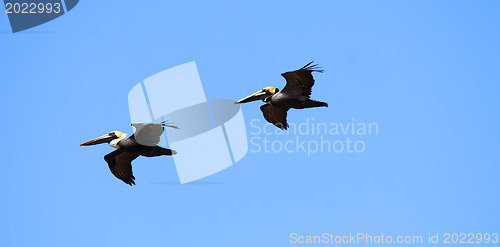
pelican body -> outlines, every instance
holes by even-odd
[[[174,126],[165,123],[157,124],[136,123],[132,124],[136,129],[135,133],[132,136],[128,137],[123,133],[119,131],[113,131],[105,135],[83,143],[79,146],[86,146],[106,143],[118,149],[104,156],[105,161],[107,162],[111,171],[115,177],[132,186],[135,182],[135,178],[133,175],[131,162],[135,159],[140,156],[152,157],[166,155],[172,155],[177,153],[173,150],[158,146],[159,141],[164,129],[164,126],[178,128]]]
[[[310,65],[314,62],[311,62],[297,70],[280,74],[286,79],[286,84],[282,91],[277,88],[268,86],[259,91],[236,102],[237,103],[244,103],[261,100],[267,103],[260,107],[265,119],[279,128],[284,129],[288,129],[287,118],[287,112],[290,108],[301,109],[315,107],[328,107],[327,103],[310,99],[311,90],[314,83],[312,72],[324,72],[315,65]]]

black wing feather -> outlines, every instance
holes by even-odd
[[[287,72],[280,74],[286,79],[287,85],[283,88],[282,92],[286,94],[299,95],[305,96],[309,97],[313,86],[315,81],[312,75],[312,72],[317,72],[321,73],[323,72],[317,64],[311,64],[314,62],[312,61],[298,70]]]
[[[281,129],[286,129],[290,126],[287,123],[287,112],[289,108],[278,107],[267,104],[265,104],[260,107],[260,108],[263,113],[265,119],[276,126]]]
[[[123,150],[118,149],[104,156],[104,158],[108,164],[110,169],[114,176],[126,183],[132,186],[135,182],[134,183],[135,178],[133,175],[131,162],[139,156],[139,155],[130,154]]]

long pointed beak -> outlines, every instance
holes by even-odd
[[[235,102],[236,103],[245,103],[264,99],[270,95],[272,95],[268,92],[263,90],[261,90],[257,92],[244,98],[240,100]]]
[[[91,140],[80,144],[80,146],[86,146],[99,144],[103,143],[107,143],[116,138],[116,137],[109,134],[107,134],[102,136]]]

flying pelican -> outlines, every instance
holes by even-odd
[[[328,107],[327,103],[310,99],[311,90],[314,84],[312,72],[324,72],[316,65],[318,64],[310,65],[314,62],[310,62],[298,70],[287,72],[281,74],[286,80],[286,84],[282,91],[277,88],[268,86],[259,91],[236,102],[237,103],[244,103],[259,100],[261,100],[267,103],[260,107],[265,119],[279,128],[286,129],[289,127],[287,123],[287,111],[291,108],[299,109],[324,106]]]
[[[133,175],[131,162],[139,156],[154,157],[164,155],[171,155],[176,154],[176,151],[164,148],[157,145],[164,130],[164,126],[175,128],[178,128],[176,126],[170,125],[165,122],[159,124],[143,123],[133,123],[132,126],[134,126],[136,130],[132,136],[126,138],[126,134],[119,131],[113,131],[105,135],[83,143],[79,146],[86,146],[107,143],[118,149],[104,156],[105,161],[108,163],[110,169],[114,176],[131,186],[135,183],[135,178]]]

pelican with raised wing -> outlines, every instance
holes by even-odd
[[[165,126],[168,127],[177,128],[176,126],[170,125],[165,122],[159,124],[147,123],[134,123],[132,124],[136,129],[135,133],[130,137],[126,137],[126,134],[119,131],[113,131],[105,135],[83,143],[79,146],[86,146],[106,143],[118,149],[104,156],[105,161],[107,162],[111,171],[115,177],[132,186],[136,182],[132,172],[132,166],[131,162],[139,156],[151,157],[177,154],[174,150],[169,149],[158,146],[159,141]]]
[[[261,100],[267,103],[260,107],[265,119],[279,128],[284,129],[288,129],[287,116],[287,112],[290,108],[299,109],[315,107],[328,107],[327,103],[310,99],[311,91],[315,81],[312,76],[312,72],[324,72],[316,64],[312,65],[312,61],[298,70],[287,72],[281,74],[286,80],[286,84],[282,91],[274,87],[266,87],[255,93],[236,102],[237,103],[245,103],[258,100]]]

